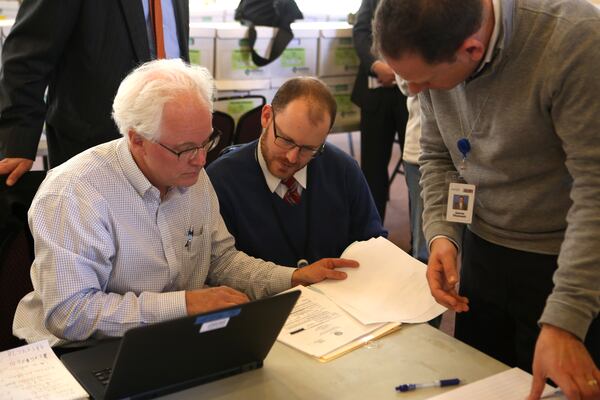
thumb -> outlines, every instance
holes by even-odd
[[[531,389],[528,397],[527,400],[538,400],[540,397],[544,389],[545,385],[545,380],[543,376],[538,372],[534,371],[533,379]]]

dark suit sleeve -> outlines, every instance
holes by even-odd
[[[24,0],[20,7],[15,24],[7,38],[2,50],[2,70],[0,76],[0,153],[6,157],[20,157],[34,160],[46,113],[46,105],[44,99],[45,90],[77,21],[82,0]]]
[[[189,63],[189,0],[173,0],[176,18],[177,32],[180,50],[180,57],[185,61]]]
[[[372,29],[371,25],[374,12],[377,4],[375,0],[363,0],[357,15],[356,22],[353,28],[353,37],[354,45],[361,63],[365,68],[369,69],[372,64],[377,60],[371,52],[372,38]]]

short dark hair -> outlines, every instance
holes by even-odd
[[[392,58],[400,58],[408,53],[414,53],[420,55],[429,64],[454,61],[455,54],[465,40],[481,27],[483,16],[483,7],[482,0],[381,0],[377,8],[373,22],[373,52]]]
[[[293,101],[301,98],[308,100],[310,105],[309,118],[312,124],[315,125],[321,120],[326,111],[330,117],[330,129],[333,125],[335,120],[337,109],[337,104],[329,88],[319,79],[312,77],[296,77],[288,80],[278,89],[271,104],[275,112],[282,111],[287,105]]]

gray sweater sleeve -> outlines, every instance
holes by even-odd
[[[554,289],[548,300],[540,321],[562,328],[584,339],[589,326],[600,310],[600,252],[598,248],[600,233],[600,119],[598,115],[600,111],[598,67],[600,63],[598,44],[600,37],[600,26],[597,19],[590,19],[571,26],[560,40],[555,41],[551,56],[556,60],[560,60],[550,72],[547,89],[553,100],[551,114],[556,132],[562,142],[566,157],[565,164],[573,179],[570,195],[573,202],[566,217],[568,225],[558,258],[558,269],[554,276]]]
[[[448,237],[457,245],[461,244],[463,224],[446,222],[445,217],[446,206],[445,201],[447,194],[446,175],[456,170],[445,142],[441,136],[433,110],[428,90],[419,94],[419,99],[421,106],[421,136],[420,143],[422,151],[419,160],[422,177],[420,182],[424,204],[423,227],[425,237],[428,243],[435,237],[440,235]]]

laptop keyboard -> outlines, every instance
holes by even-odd
[[[110,376],[112,372],[112,368],[106,368],[101,370],[95,371],[94,370],[93,375],[105,386],[107,385],[110,378]]]

